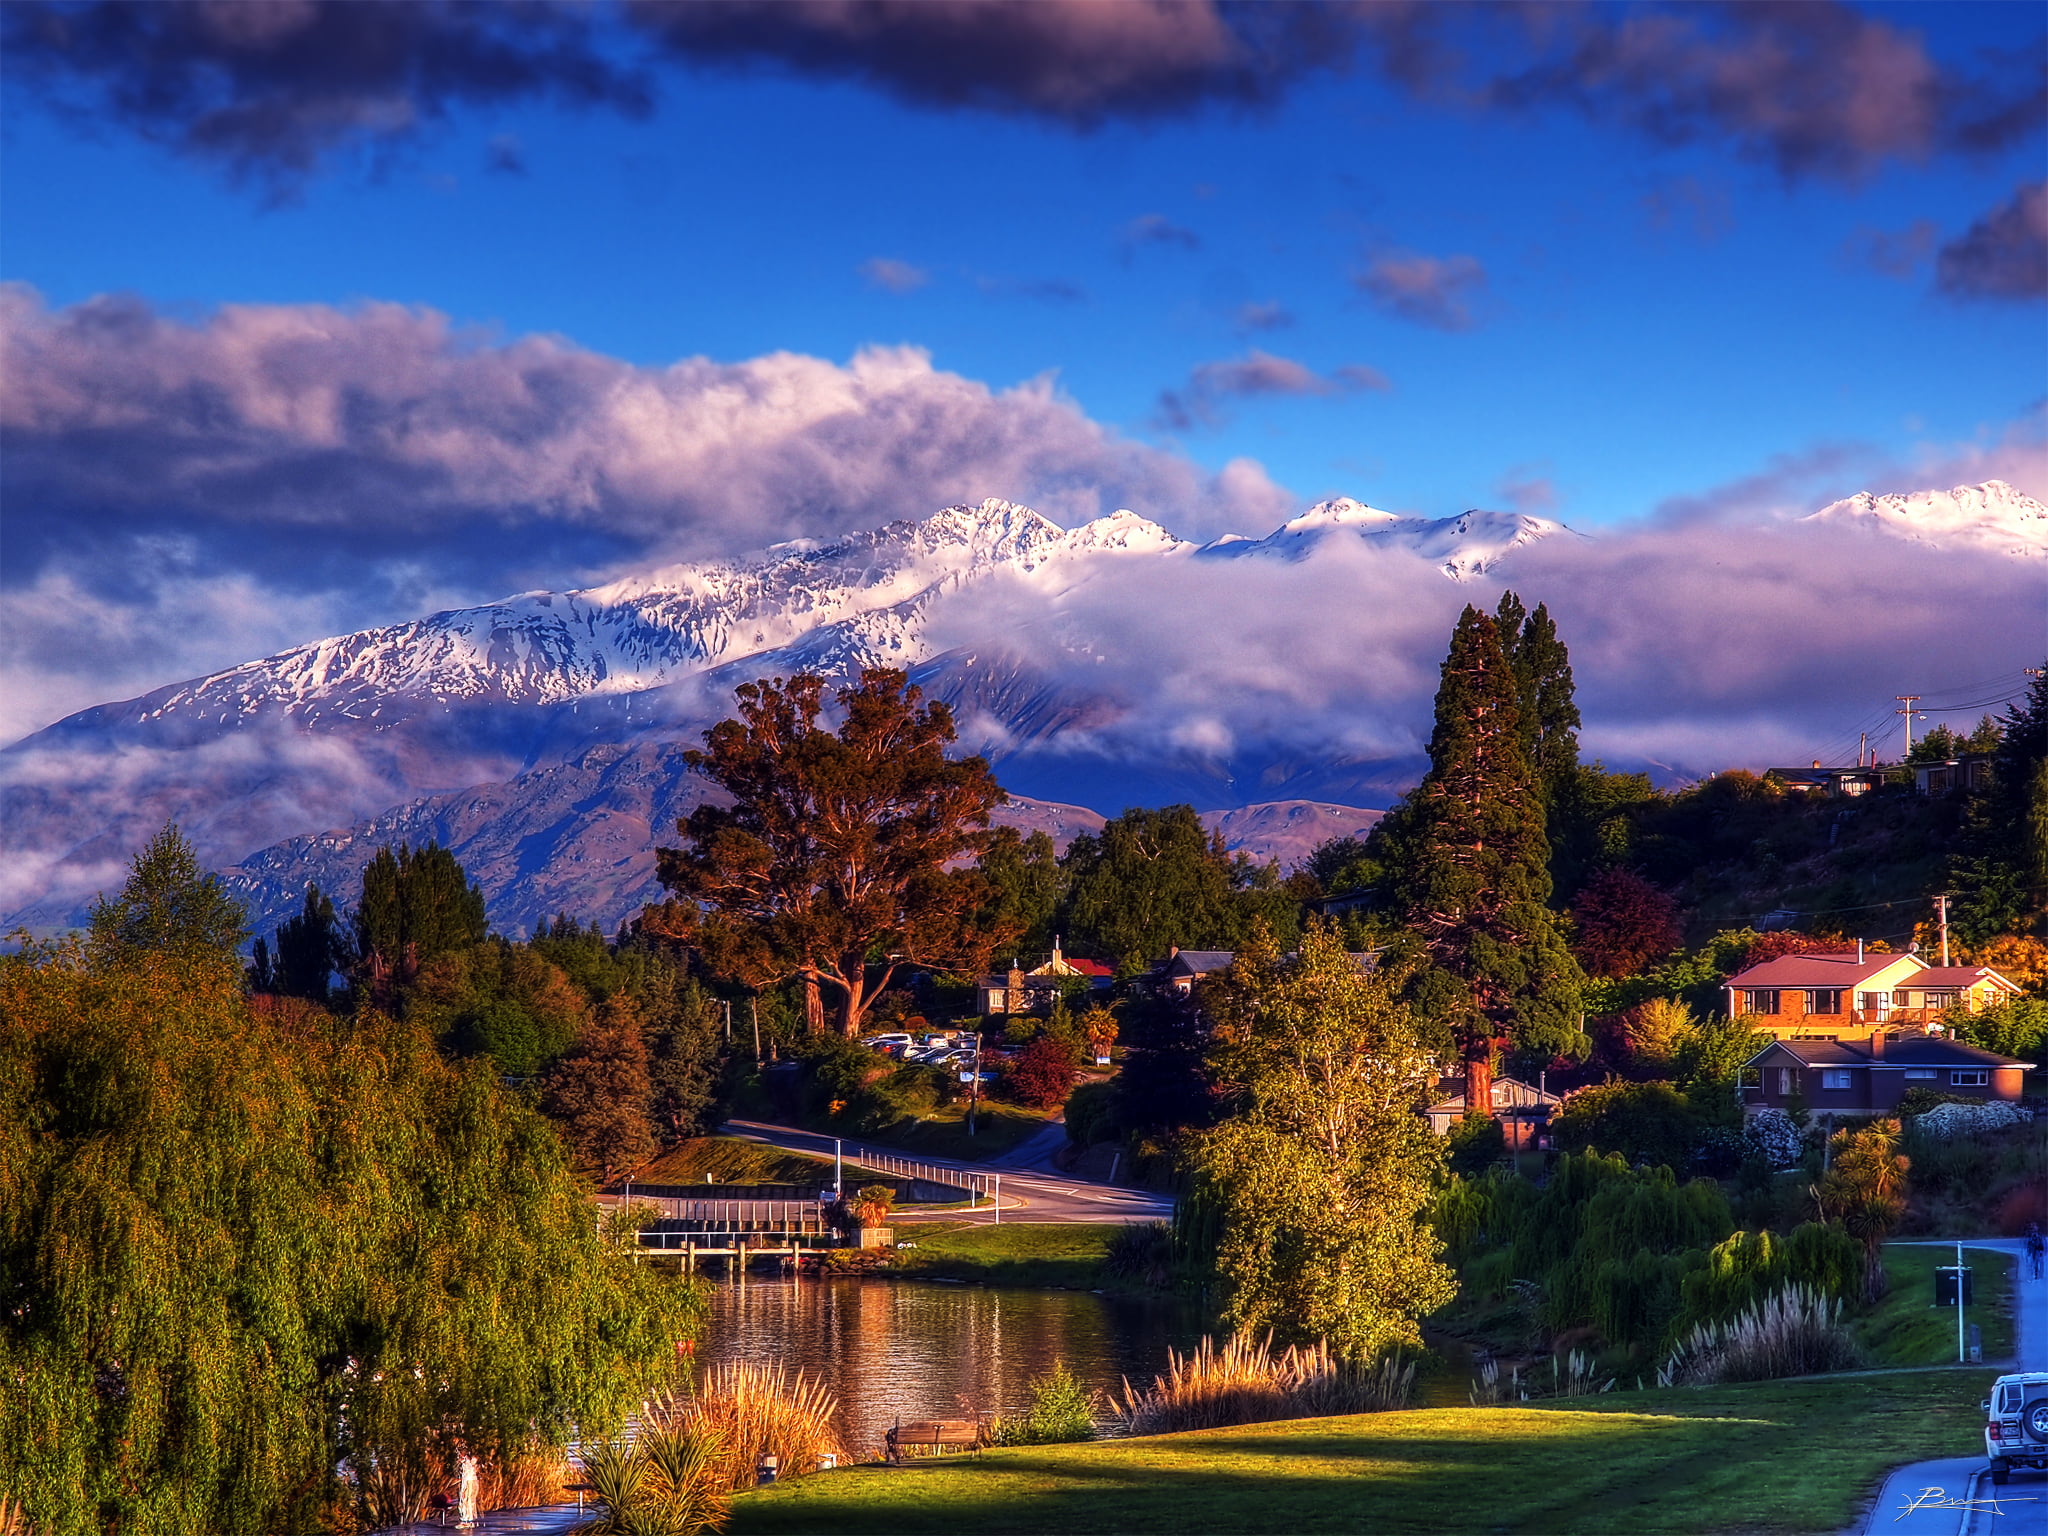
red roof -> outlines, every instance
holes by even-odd
[[[1095,977],[1112,977],[1115,969],[1105,962],[1066,956],[1064,962],[1084,975]]]
[[[2016,984],[1989,967],[1945,966],[1931,966],[1911,977],[1913,987],[1945,987],[1966,988],[1989,977],[2017,991],[2021,989]]]
[[[1896,953],[1873,953],[1860,960],[1851,952],[1783,956],[1752,967],[1728,979],[1726,987],[1750,989],[1851,988],[1903,960],[1916,958],[1909,955]],[[1922,965],[1912,978],[1916,984],[1926,968]]]

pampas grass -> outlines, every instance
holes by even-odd
[[[667,1406],[716,1430],[724,1443],[723,1464],[727,1487],[734,1491],[754,1486],[757,1466],[767,1454],[777,1457],[779,1477],[795,1476],[817,1470],[828,1455],[841,1463],[848,1459],[834,1422],[838,1402],[820,1381],[769,1363],[728,1362],[707,1368],[693,1393],[686,1400],[671,1399]]]
[[[1273,1354],[1270,1338],[1259,1342],[1238,1334],[1219,1350],[1206,1335],[1197,1350],[1184,1355],[1168,1349],[1168,1371],[1146,1391],[1134,1390],[1126,1379],[1123,1400],[1115,1405],[1125,1431],[1131,1435],[1150,1435],[1287,1419],[1376,1411],[1407,1405],[1415,1371],[1390,1357],[1373,1365],[1336,1357],[1325,1342]]]
[[[1697,1385],[1768,1380],[1848,1369],[1860,1363],[1859,1351],[1841,1323],[1841,1302],[1811,1287],[1794,1283],[1723,1325],[1701,1324],[1681,1340],[1657,1375],[1659,1385]]]

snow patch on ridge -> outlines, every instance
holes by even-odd
[[[2002,480],[1991,480],[1978,485],[1878,496],[1865,491],[1836,502],[1800,520],[1861,527],[1927,544],[1970,544],[2021,557],[2048,558],[2048,507]]]

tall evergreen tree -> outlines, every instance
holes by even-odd
[[[332,901],[314,884],[308,884],[302,912],[288,919],[277,929],[271,990],[283,995],[305,998],[324,1005],[328,1001],[333,972],[346,969],[349,962],[348,948]]]
[[[359,962],[371,967],[416,969],[439,955],[480,944],[488,934],[485,900],[451,852],[430,841],[419,849],[382,847],[363,874],[362,897],[352,922]]]
[[[174,822],[169,824],[132,861],[130,874],[118,896],[97,900],[90,913],[89,949],[96,963],[121,964],[143,953],[164,954],[211,962],[239,975],[242,970],[237,953],[247,930],[245,909],[222,889],[216,877],[202,870],[195,851]]]
[[[1584,1044],[1575,1022],[1584,978],[1547,903],[1552,890],[1543,803],[1524,743],[1521,690],[1495,620],[1468,605],[1454,632],[1438,691],[1429,771],[1404,804],[1403,863],[1395,870],[1395,909],[1420,938],[1432,964],[1416,981],[1416,996],[1455,1036],[1465,1063],[1468,1104],[1481,1111],[1491,1104],[1492,1057],[1504,1044],[1541,1052],[1575,1052]]]
[[[1979,944],[2000,934],[2024,932],[2037,922],[2048,893],[2048,673],[2043,673],[2002,717],[1994,758],[1990,788],[1972,795],[1965,812],[1965,825],[1950,870],[1952,929],[1964,944]]]
[[[1568,652],[1544,603],[1525,615],[1520,599],[1512,591],[1504,593],[1496,617],[1502,647],[1513,670],[1522,707],[1521,738],[1546,806],[1558,805],[1566,797],[1579,762],[1577,732],[1583,722],[1575,701],[1574,680]]]

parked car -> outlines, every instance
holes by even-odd
[[[1991,1482],[2003,1485],[2014,1466],[2048,1470],[2048,1370],[2000,1375],[1981,1407],[1988,1417],[1984,1433]]]
[[[883,1033],[862,1040],[860,1044],[871,1049],[884,1050],[892,1046],[902,1048],[910,1046],[913,1042],[911,1036],[906,1033]]]

